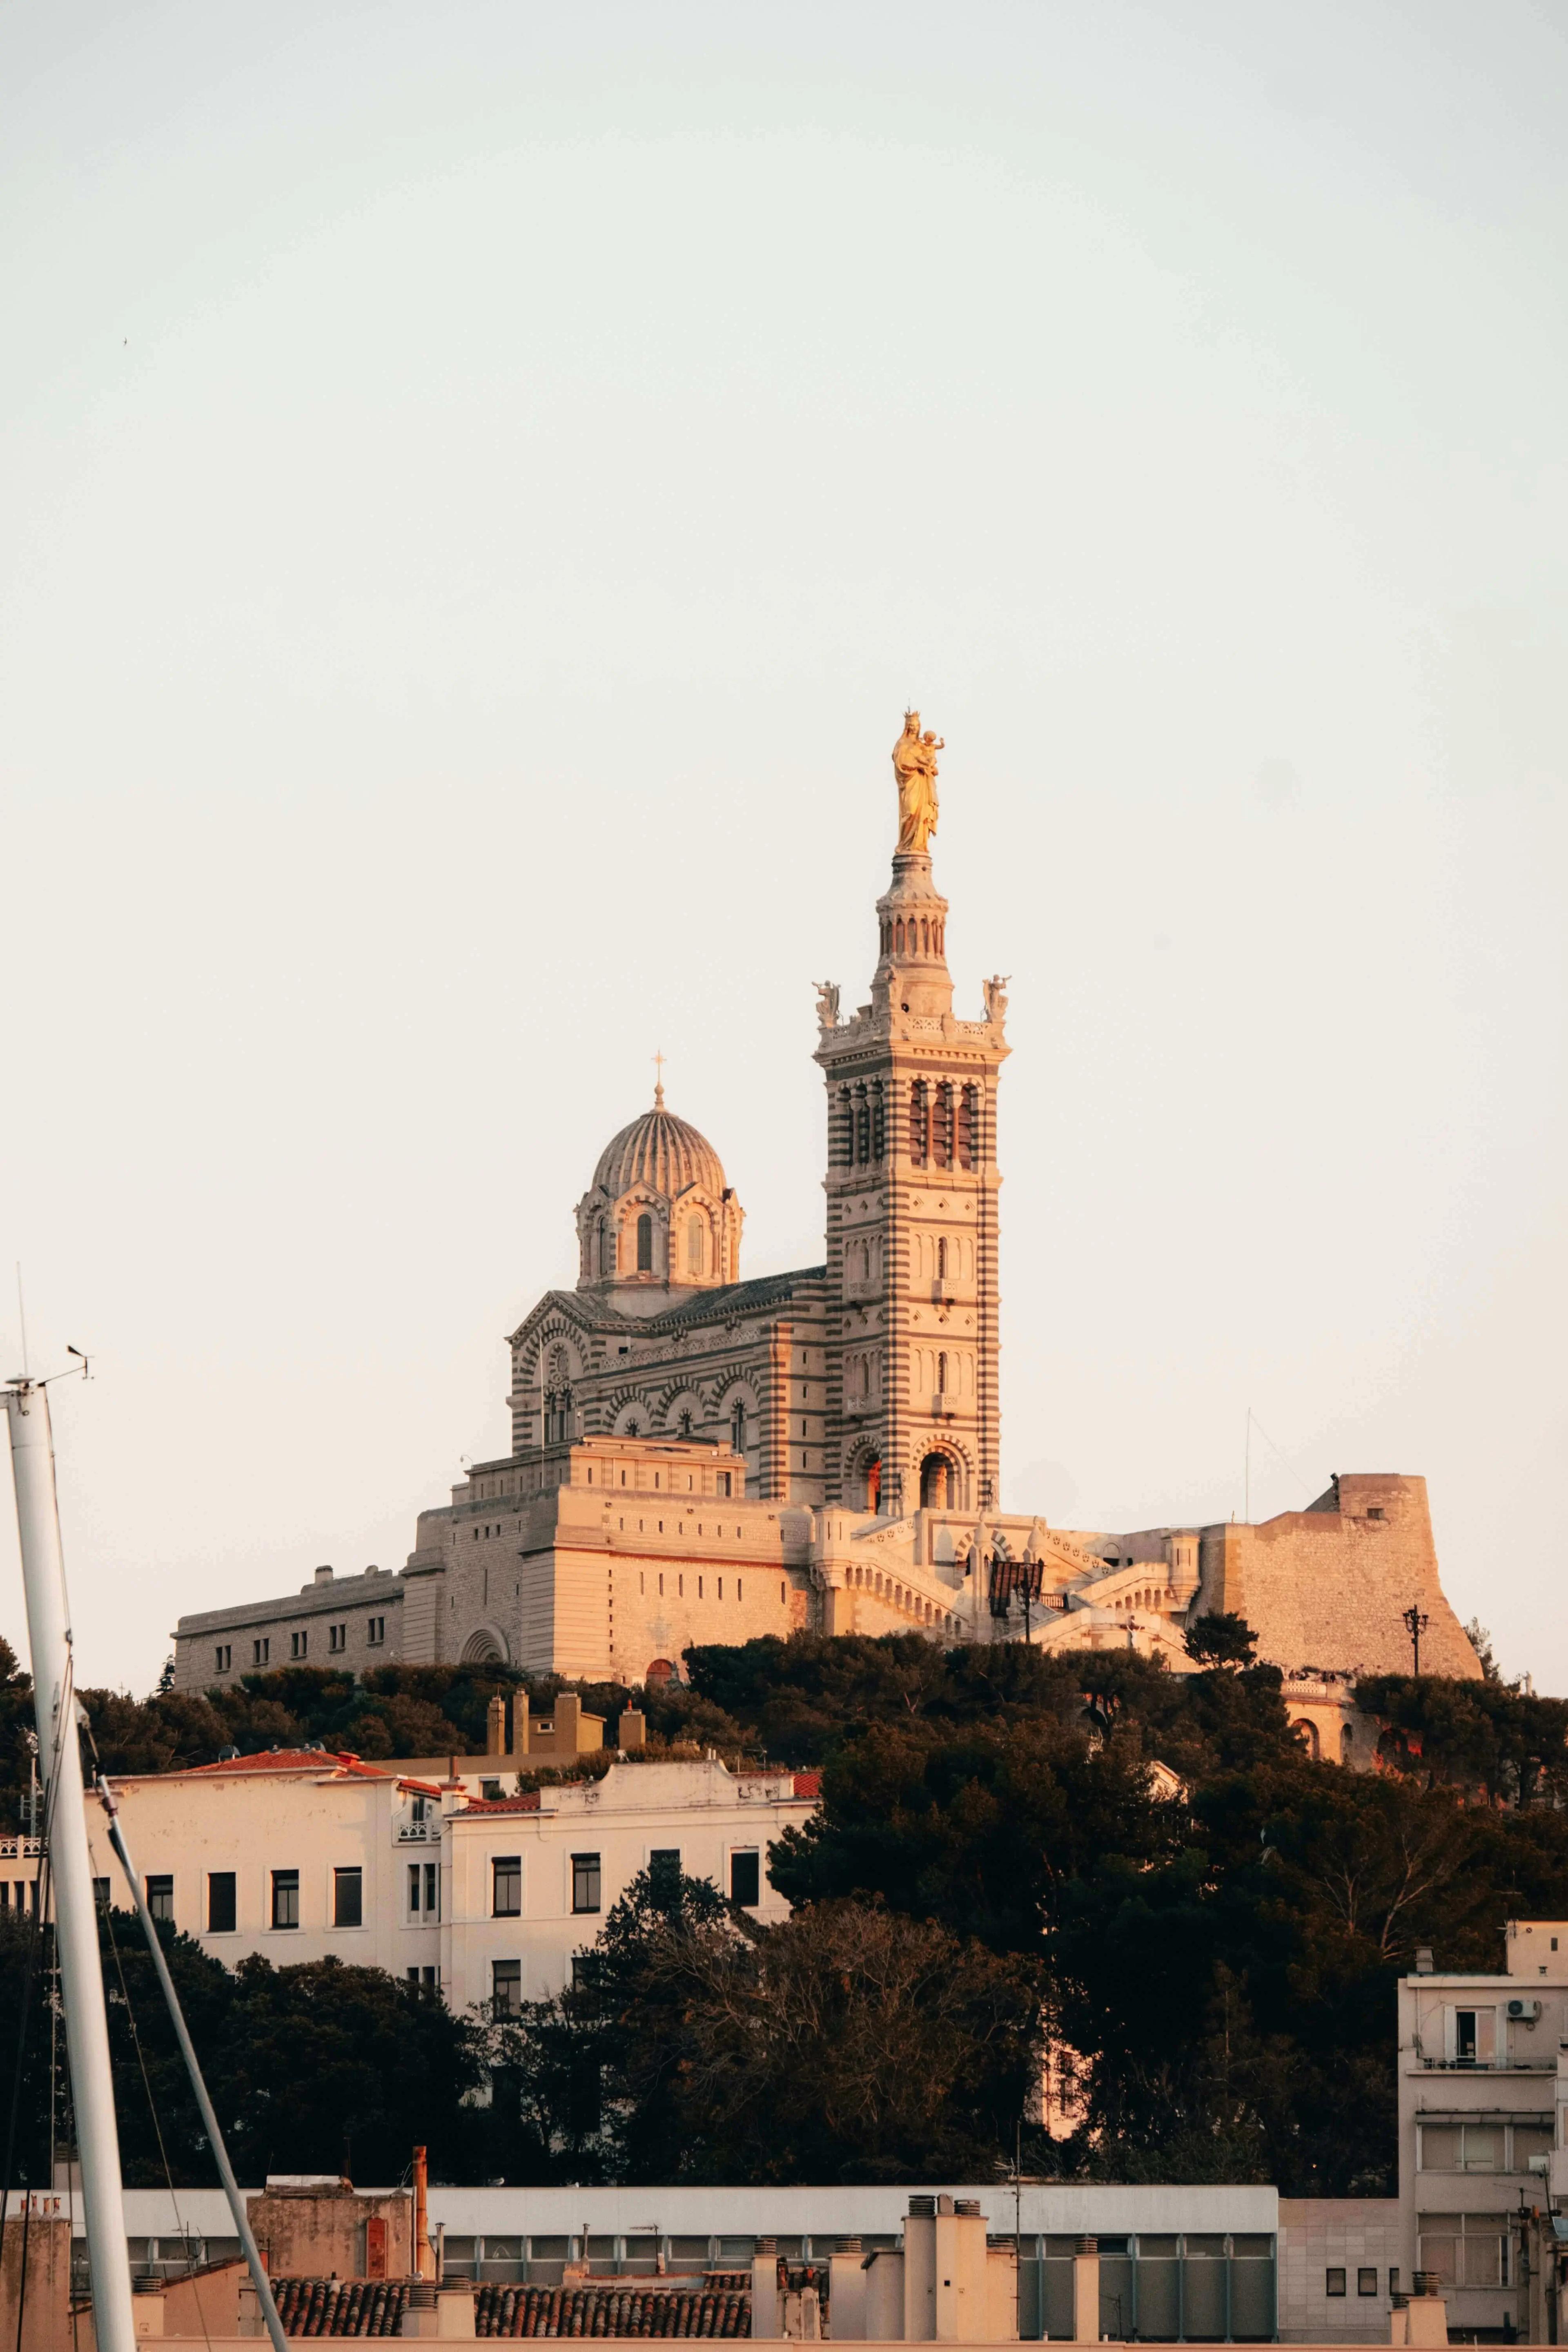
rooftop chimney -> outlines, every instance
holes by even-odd
[[[332,1582],[333,1578],[333,1568],[330,1565],[321,1565],[315,1568],[313,1582],[317,1585]]]

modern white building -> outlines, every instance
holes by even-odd
[[[1513,1922],[1506,1927],[1506,1974],[1437,1974],[1425,1954],[1399,1990],[1400,2222],[1405,2264],[1438,2274],[1455,2333],[1502,2336],[1523,2326],[1526,2315],[1520,2258],[1521,2209],[1542,2204],[1557,2137],[1559,2047],[1568,2033],[1568,1922]]]
[[[784,1770],[733,1774],[719,1760],[613,1762],[602,1778],[507,1796],[493,1758],[458,1759],[456,1779],[412,1780],[352,1757],[306,1750],[249,1756],[174,1772],[114,1780],[126,1836],[155,1916],[168,1918],[228,1967],[256,1952],[281,1965],[333,1955],[441,1989],[454,2010],[482,2002],[507,2008],[559,1991],[570,1979],[574,1957],[592,1945],[609,1909],[638,1873],[661,1857],[715,1885],[762,1922],[787,1917],[789,1906],[767,1884],[768,1848],[788,1824],[804,1824],[816,1808],[817,1776]],[[89,1797],[86,1815],[94,1869],[113,1901],[124,1903],[100,1806]]]

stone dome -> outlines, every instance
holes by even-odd
[[[639,1185],[673,1201],[692,1186],[701,1186],[717,1198],[726,1190],[726,1176],[717,1151],[698,1129],[664,1108],[660,1087],[654,1105],[614,1136],[599,1158],[590,1189],[616,1200]]]

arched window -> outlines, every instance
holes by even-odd
[[[870,1156],[870,1120],[869,1107],[864,1087],[858,1088],[856,1105],[856,1157],[860,1165],[868,1162]]]
[[[927,1085],[923,1078],[913,1082],[910,1093],[910,1152],[911,1161],[918,1165],[926,1164],[930,1143],[929,1124],[929,1099]]]
[[[933,1127],[931,1157],[935,1166],[946,1168],[952,1165],[953,1133],[953,1090],[950,1084],[942,1082],[936,1088],[935,1113]]]
[[[688,1269],[693,1275],[700,1275],[704,1269],[704,1231],[702,1218],[694,1215],[688,1224]]]
[[[650,1214],[645,1212],[637,1218],[637,1268],[638,1272],[653,1270],[653,1220]]]
[[[948,1358],[945,1351],[938,1352],[937,1362],[937,1390],[939,1394],[945,1394],[948,1384]]]
[[[896,952],[901,956],[905,949],[905,926],[902,919],[899,919],[896,924]]]
[[[864,1507],[867,1511],[875,1513],[879,1509],[881,1487],[881,1464],[879,1456],[873,1455],[866,1466],[864,1475],[865,1482]]]
[[[692,1434],[692,1417],[689,1410],[682,1410],[679,1417],[679,1435],[684,1439],[689,1439]]]
[[[930,929],[929,920],[923,919],[921,923],[921,949],[922,954],[930,954]]]
[[[834,1152],[838,1164],[848,1166],[853,1164],[854,1150],[854,1108],[850,1088],[845,1087],[840,1089],[837,1100],[840,1116],[834,1139]]]
[[[1351,1727],[1347,1724],[1342,1727],[1341,1743],[1341,1761],[1347,1765],[1352,1762],[1353,1748],[1353,1738]]]
[[[601,1275],[611,1275],[616,1271],[616,1256],[615,1234],[601,1218],[597,1228],[599,1271]]]
[[[874,1084],[872,1098],[872,1157],[879,1163],[885,1156],[885,1114],[882,1087],[879,1081]]]
[[[736,1454],[743,1454],[746,1446],[746,1412],[744,1401],[737,1398],[731,1409],[731,1447]]]
[[[945,1281],[948,1272],[948,1243],[946,1237],[939,1238],[937,1248],[937,1277],[939,1281]]]
[[[959,1167],[966,1170],[973,1169],[976,1161],[976,1143],[978,1122],[978,1098],[976,1086],[966,1083],[962,1088],[958,1108],[957,1133],[957,1155]]]
[[[925,1457],[921,1468],[921,1504],[922,1508],[942,1510],[949,1507],[952,1493],[951,1465],[944,1455],[934,1453]]]

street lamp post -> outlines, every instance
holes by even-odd
[[[1420,1672],[1419,1654],[1421,1636],[1427,1628],[1429,1622],[1428,1615],[1421,1612],[1418,1603],[1413,1602],[1402,1614],[1402,1621],[1408,1629],[1413,1645],[1413,1675],[1418,1678]]]

